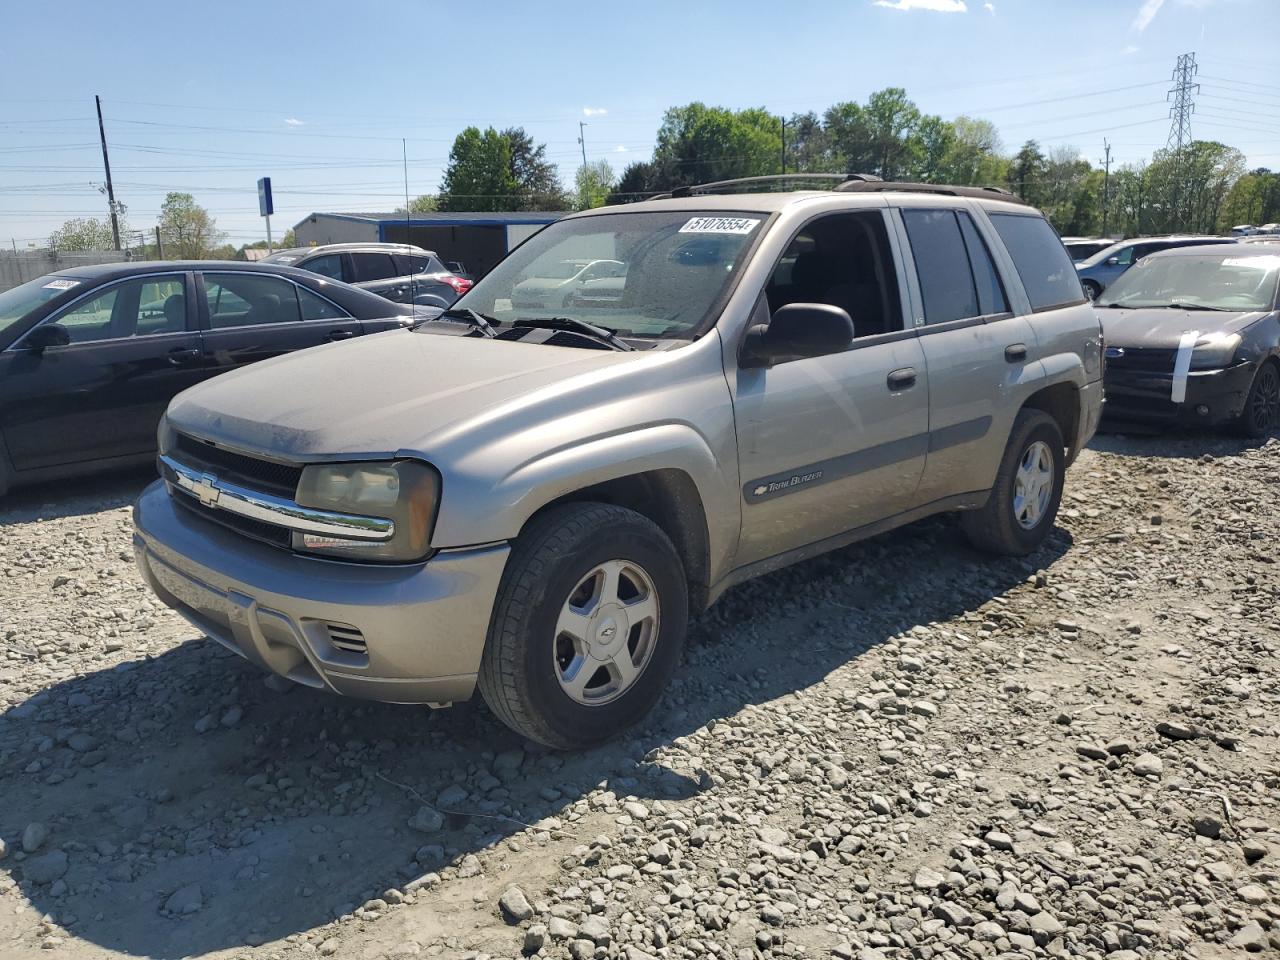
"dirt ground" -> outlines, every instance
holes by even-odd
[[[0,504],[0,957],[378,958],[403,956],[660,958],[1219,957],[1280,948],[1280,445],[1193,436],[1099,438],[1071,470],[1057,531],[1027,560],[990,560],[967,549],[952,518],[934,519],[736,588],[696,623],[677,680],[648,724],[609,746],[573,756],[534,749],[503,729],[477,701],[445,711],[363,704],[274,681],[207,640],[151,598],[133,568],[129,508],[145,473],[17,492]]]

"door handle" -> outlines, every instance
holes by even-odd
[[[1014,343],[1006,347],[1004,353],[1006,361],[1010,363],[1018,363],[1027,359],[1028,351],[1026,344],[1022,343]]]
[[[915,385],[917,380],[917,373],[914,367],[905,367],[890,372],[887,377],[887,385],[890,391],[899,391],[909,389]]]
[[[168,356],[170,363],[176,366],[183,366],[198,361],[201,357],[201,350],[194,348],[176,348],[169,351]]]
[[[328,334],[327,339],[334,342],[352,338],[358,334],[352,330],[342,329],[332,331]]]

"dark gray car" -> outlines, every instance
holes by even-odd
[[[1106,340],[1105,409],[1109,421],[1167,424],[1234,425],[1247,436],[1262,437],[1280,426],[1280,250],[1263,245],[1226,247],[1194,247],[1171,250],[1147,257],[1118,279],[1097,302]]]

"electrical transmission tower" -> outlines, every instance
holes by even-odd
[[[1176,67],[1172,76],[1175,86],[1169,91],[1167,99],[1171,101],[1169,113],[1172,122],[1167,145],[1168,149],[1180,151],[1191,142],[1190,124],[1195,107],[1193,96],[1200,91],[1200,84],[1193,82],[1198,70],[1194,52],[1178,56]]]

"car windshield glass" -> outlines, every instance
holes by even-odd
[[[0,334],[13,326],[38,307],[49,301],[83,285],[83,281],[72,278],[53,276],[46,276],[28,282],[0,293]]]
[[[1136,307],[1184,305],[1215,309],[1245,311],[1273,309],[1280,275],[1280,256],[1202,256],[1170,255],[1145,258],[1115,281],[1097,302],[1099,306]]]
[[[741,266],[746,245],[763,227],[765,215],[683,210],[657,213],[613,213],[563,220],[552,224],[525,242],[458,301],[458,305],[494,317],[502,327],[523,320],[557,317],[581,320],[630,336],[676,339],[692,337]],[[584,269],[603,260],[600,271]]]

